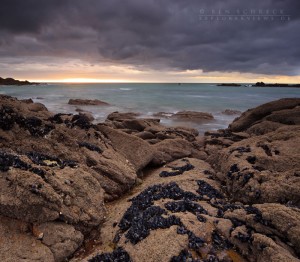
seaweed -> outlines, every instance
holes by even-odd
[[[67,166],[72,167],[70,168],[74,168],[77,167],[78,163],[76,161],[72,160],[62,160],[61,168],[63,168]]]
[[[229,172],[227,173],[227,177],[231,180],[234,178],[233,173],[235,173],[240,171],[240,169],[239,169],[237,164],[233,164],[230,168]]]
[[[204,170],[203,172],[205,175],[209,175],[212,176],[213,174],[214,173],[208,170]]]
[[[31,117],[25,118],[21,116],[17,118],[16,121],[20,127],[22,127],[30,132],[31,135],[34,136],[38,137],[46,135],[52,130],[55,128],[53,125],[45,124],[42,123],[44,122],[40,119],[36,117]]]
[[[234,228],[241,226],[245,224],[246,223],[236,218],[230,218],[229,216],[229,220],[230,219],[232,223]]]
[[[183,235],[188,233],[188,231],[185,226],[179,226],[177,229],[177,234]]]
[[[194,166],[188,162],[183,166],[179,167],[172,167],[172,171],[170,172],[166,171],[162,171],[159,175],[160,177],[164,177],[175,176],[180,175],[187,171],[194,169]]]
[[[174,213],[175,212],[186,212],[186,211],[190,212],[194,214],[208,214],[206,210],[200,205],[197,203],[193,202],[189,200],[180,200],[182,201],[173,202],[169,202],[165,204],[165,208],[170,211]]]
[[[228,249],[229,249],[233,247],[233,246],[227,239],[222,236],[215,230],[212,233],[212,243],[214,248],[218,250],[223,249],[221,250]]]
[[[238,232],[237,235],[233,236],[242,242],[244,243],[251,242],[251,238],[252,240],[251,234],[247,233],[248,234],[244,234],[240,232]]]
[[[260,172],[265,170],[265,168],[258,166],[253,166],[253,170],[254,169],[258,171],[260,171]]]
[[[249,156],[245,159],[251,164],[255,164],[256,160],[257,160],[256,156]]]
[[[29,131],[32,136],[37,136],[35,137],[43,136],[47,134],[56,127],[52,126],[54,125],[45,124],[44,125],[42,120],[36,117],[28,117],[26,118],[20,115],[16,112],[10,107],[6,106],[2,106],[0,110],[0,127],[4,130],[8,130],[12,129],[15,123],[16,123],[21,127]]]
[[[192,249],[196,251],[198,251],[199,248],[204,246],[205,244],[205,240],[200,237],[197,237],[193,232],[189,230],[183,225],[177,228],[177,233],[182,235],[187,234],[188,236],[188,248]]]
[[[205,223],[207,220],[204,216],[198,214],[197,217],[198,221]]]
[[[90,143],[84,142],[80,142],[78,143],[79,147],[84,147],[92,151],[97,151],[95,152],[101,153],[104,151],[99,147]]]
[[[135,244],[148,236],[151,230],[162,228],[168,228],[174,225],[183,226],[179,218],[173,215],[165,218],[161,215],[166,214],[165,210],[157,206],[153,206],[154,201],[166,198],[177,200],[185,200],[194,201],[200,198],[191,192],[182,191],[176,183],[173,182],[166,185],[155,185],[148,188],[143,191],[138,195],[130,200],[132,204],[126,211],[123,216],[118,225],[121,233],[128,231],[125,236],[131,243]],[[117,243],[119,236],[114,237]]]
[[[24,162],[17,156],[3,152],[0,152],[0,170],[4,172],[9,170],[9,167],[13,167],[24,170],[28,170],[30,167],[31,166]]]
[[[200,262],[200,260],[196,259],[193,258],[191,253],[187,250],[185,249],[181,251],[178,256],[174,256],[171,258],[171,262]]]
[[[252,206],[249,206],[244,208],[247,213],[248,214],[252,214],[256,215],[254,217],[254,221],[255,221],[262,224],[266,226],[273,227],[270,221],[267,220],[263,218],[262,214],[260,210]]]
[[[59,158],[52,156],[36,152],[28,152],[26,155],[34,164],[42,166],[46,166],[53,167],[57,166],[61,168],[63,168],[66,166],[73,168],[77,166],[77,162],[72,160],[60,160]]]
[[[48,120],[52,123],[60,124],[64,123],[64,122],[61,117],[61,116],[65,115],[69,115],[71,114],[57,113],[59,114],[55,114],[54,116],[48,118]]]
[[[184,166],[178,167],[174,167],[171,169],[176,170],[177,170],[181,172],[183,172],[188,171],[194,169],[194,166],[188,162],[188,164],[187,162]]]
[[[150,234],[150,230],[154,230],[160,228],[164,229],[172,226],[173,225],[182,225],[180,219],[175,216],[170,216],[166,218],[162,217],[162,214],[165,214],[165,210],[157,206],[152,206],[141,212],[137,210],[133,211],[134,216],[132,218],[131,222],[124,227],[129,229],[125,236],[129,239],[132,244],[136,244],[145,238]],[[130,225],[130,227],[127,226]]]
[[[31,192],[38,195],[40,194],[40,189],[44,186],[41,184],[32,184],[32,186],[31,184],[29,188],[30,192]]]
[[[179,171],[174,171],[170,172],[166,171],[161,171],[163,172],[160,172],[159,176],[161,177],[165,177],[174,176],[180,175],[183,173]]]
[[[3,152],[0,152],[0,171],[4,172],[8,171],[10,167],[12,167],[27,171],[28,170],[38,175],[44,179],[46,174],[44,170],[34,167],[33,167],[29,164],[23,161],[17,156]]]
[[[238,147],[230,150],[230,153],[232,153],[236,151],[240,153],[246,153],[251,152],[251,151],[250,147],[246,146],[248,147]]]
[[[263,149],[267,156],[272,156],[272,154],[271,150],[268,145],[264,144],[263,144],[259,146]]]
[[[15,118],[17,115],[11,107],[6,106],[2,106],[0,109],[0,128],[4,130],[9,130],[13,128],[15,122]]]
[[[207,258],[202,261],[205,262],[220,262],[220,261],[217,256],[216,256],[213,254],[208,254]]]
[[[27,170],[32,167],[31,166],[24,162],[17,156],[10,154],[2,152],[0,154],[0,167],[1,171],[8,171],[9,169],[9,167],[14,167],[23,170]]]
[[[261,194],[261,189],[260,191],[259,189],[255,191],[255,198],[258,199],[260,198]]]
[[[99,254],[92,258],[87,261],[91,262],[130,262],[132,261],[129,255],[125,250],[120,247],[117,247],[113,252],[109,253],[105,253]]]
[[[204,246],[205,245],[205,241],[201,238],[196,236],[193,232],[189,231],[188,234],[188,239],[189,241],[188,246],[189,248],[195,250],[196,252],[199,248]]]
[[[51,156],[44,154],[36,152],[29,152],[26,154],[29,159],[35,164],[43,166],[49,166],[51,167],[58,166],[61,161],[56,157]],[[44,161],[49,161],[49,163],[48,164]]]
[[[241,209],[242,207],[241,205],[229,203],[223,200],[217,199],[219,200],[217,200],[213,202],[211,200],[210,204],[214,207],[220,209],[224,212],[226,212],[228,210],[232,211],[236,209]]]
[[[224,211],[222,209],[218,209],[217,214],[217,216],[215,217],[222,218],[224,217]]]
[[[76,126],[81,127],[79,128],[83,129],[87,130],[93,126],[90,122],[89,118],[86,116],[82,114],[77,114],[79,115],[74,115],[71,120],[71,126],[72,128]]]
[[[34,167],[32,167],[28,170],[38,175],[42,178],[45,179],[46,177],[45,178],[46,172],[44,170]]]
[[[199,187],[196,192],[202,196],[205,195],[209,197],[210,199],[214,198],[218,198],[223,199],[224,197],[221,193],[209,184],[206,182],[202,180],[198,180],[197,183]]]
[[[253,173],[249,173],[244,175],[243,174],[242,186],[244,186],[248,183],[251,178],[253,178],[254,174]]]

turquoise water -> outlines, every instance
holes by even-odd
[[[272,88],[250,87],[220,87],[213,84],[145,84],[137,83],[113,84],[53,84],[33,86],[0,86],[0,93],[10,95],[22,99],[27,98],[31,98],[36,102],[40,102],[46,105],[49,110],[54,112],[73,113],[78,106],[67,105],[68,99],[73,98],[100,99],[112,105],[107,107],[83,106],[79,106],[80,108],[93,113],[97,123],[103,121],[109,113],[116,111],[126,112],[130,111],[142,113],[142,115],[150,116],[156,112],[175,112],[183,110],[189,110],[207,112],[213,113],[215,121],[202,124],[173,122],[167,119],[163,119],[162,123],[168,125],[183,125],[197,128],[201,132],[211,129],[217,129],[226,127],[236,116],[228,116],[221,113],[226,109],[230,109],[242,111],[252,108],[266,102],[286,97],[300,97],[300,89],[296,88]]]

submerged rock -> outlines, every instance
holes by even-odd
[[[68,102],[68,104],[73,105],[87,105],[92,106],[90,105],[95,106],[106,106],[110,105],[109,103],[96,99],[92,100],[88,99],[70,99]]]
[[[195,122],[201,122],[209,120],[213,120],[214,118],[212,114],[203,112],[189,111],[181,111],[172,115],[171,118],[175,120],[181,120]]]
[[[227,110],[222,111],[222,114],[227,115],[240,115],[242,112],[238,110],[229,109],[225,109]]]

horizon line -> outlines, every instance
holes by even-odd
[[[221,82],[172,82],[154,82],[144,81],[146,82],[140,81],[97,81],[84,81],[80,82],[76,81],[48,81],[42,80],[44,81],[32,80],[28,80],[28,81],[33,83],[54,84],[255,84],[258,82],[263,82],[266,84],[291,84],[289,85],[298,84],[300,83],[296,82],[269,82],[260,80],[252,82],[231,82],[233,81],[225,82],[227,81]]]

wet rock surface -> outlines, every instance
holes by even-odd
[[[121,248],[118,248],[113,251],[114,252],[108,253],[106,253],[98,255],[89,260],[89,262],[109,262],[113,261],[120,262],[130,262],[132,261],[129,256],[128,253]]]
[[[214,118],[212,114],[204,112],[190,111],[180,111],[171,116],[172,119],[179,120],[183,120],[195,122],[201,122],[209,120],[213,120]]]
[[[68,104],[73,105],[85,105],[102,106],[108,106],[109,104],[109,103],[96,99],[92,100],[86,99],[70,99],[68,102]]]
[[[211,120],[215,119],[214,118],[212,114],[206,112],[190,111],[180,111],[176,113],[166,112],[162,112],[154,113],[153,115],[154,117],[165,118],[169,118],[173,120],[193,122],[200,123],[205,122]]]
[[[220,185],[212,168],[203,161],[194,159],[183,159],[171,163],[166,167],[153,171],[144,180],[143,184],[139,186],[133,195],[120,200],[109,207],[111,211],[99,234],[99,241],[86,257],[86,260],[93,259],[113,252],[118,249],[124,250],[131,261],[278,261],[298,261],[296,236],[300,222],[298,218],[299,212],[296,208],[290,208],[280,204],[263,204],[249,205],[238,202],[233,202]],[[159,173],[172,171],[172,167],[183,167],[187,162],[195,167],[187,170],[180,175],[162,177]],[[283,234],[284,221],[289,221],[291,235]],[[81,261],[82,258],[75,256],[74,261]],[[100,243],[113,243],[107,246]]]
[[[68,259],[72,261],[299,261],[300,225],[299,198],[300,179],[299,101],[294,99],[279,100],[248,111],[235,120],[228,129],[208,132],[200,139],[196,130],[185,128],[173,128],[161,126],[159,119],[144,119],[133,113],[112,113],[103,124],[94,125],[91,117],[84,114],[52,114],[44,106],[30,101],[22,101],[6,96],[1,96],[0,113],[0,185],[1,189],[0,208],[0,261],[64,261]]]
[[[287,118],[293,111],[298,111],[297,106],[300,106],[300,98],[285,98],[287,99],[282,99],[268,103],[264,104],[253,109],[250,109],[245,112],[229,126],[230,130],[237,132],[247,129],[258,122],[265,120],[272,119],[274,115],[278,115],[279,112],[281,112],[281,116],[280,118],[288,124],[286,120],[282,117],[284,114]],[[272,122],[281,122],[279,118]],[[298,116],[299,119],[299,115]]]
[[[225,109],[227,110],[222,111],[222,114],[227,115],[240,115],[242,112],[238,110],[229,109]]]
[[[159,150],[146,140],[138,137],[137,133],[148,128],[157,127],[159,131],[146,131],[152,138],[156,138],[155,133],[159,133],[160,141],[166,139],[161,131],[165,130],[159,123],[158,119],[141,121],[136,118],[137,114],[122,114],[114,113],[108,117],[110,124],[94,125],[91,117],[86,114],[80,113],[76,115],[68,114],[53,114],[44,106],[31,100],[21,101],[8,96],[1,95],[0,114],[0,184],[1,188],[0,209],[0,215],[26,223],[34,224],[36,228],[47,223],[53,223],[52,228],[58,228],[59,222],[68,224],[85,237],[104,222],[106,210],[104,202],[113,200],[118,198],[131,189],[138,183],[138,177],[143,175],[142,170],[150,164]],[[54,260],[61,261],[73,255],[74,251],[80,246],[83,239],[74,241],[67,238],[66,243],[54,243],[47,245],[43,242],[49,249],[45,249],[52,253]],[[169,130],[186,141],[194,141],[198,133],[193,130],[181,129]],[[134,135],[123,132],[124,128],[133,130]],[[117,122],[121,123],[121,128],[113,125]],[[78,101],[89,105],[94,102]],[[172,161],[172,157],[167,161]]]
[[[190,158],[183,158],[151,172],[133,192],[133,196],[129,196],[109,206],[110,213],[99,234],[102,243],[114,243],[108,247],[99,243],[86,256],[90,258],[106,252],[112,252],[118,247],[126,251],[132,261],[299,261],[299,242],[298,229],[300,225],[299,212],[299,148],[294,145],[300,145],[297,108],[293,99],[272,103],[272,110],[279,107],[278,112],[263,113],[245,128],[232,128],[206,133],[202,145],[207,156],[207,162]],[[155,135],[162,131],[157,127],[145,128]],[[294,122],[282,120],[284,114],[290,114]],[[161,143],[173,143],[165,139],[153,145]],[[186,148],[181,145],[179,156]],[[243,120],[237,119],[236,123],[244,123]],[[156,159],[167,159],[162,155]],[[248,115],[242,114],[241,119]],[[186,151],[183,155],[189,155]]]

